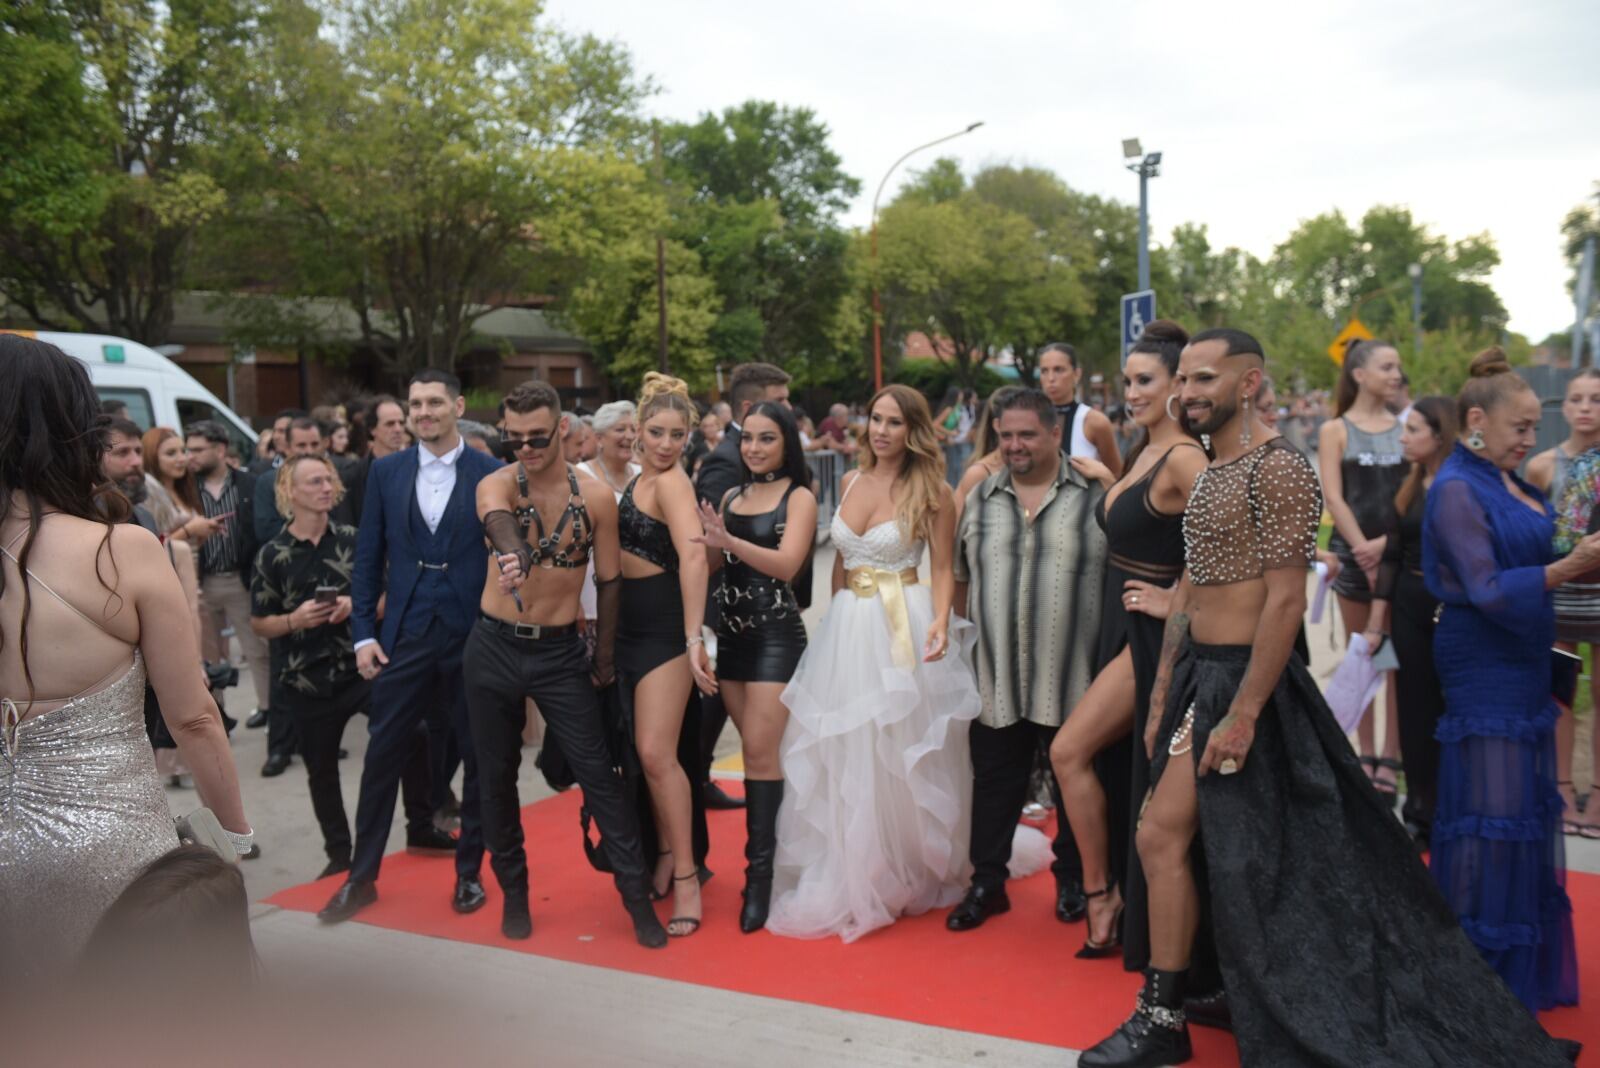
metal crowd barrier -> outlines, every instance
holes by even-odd
[[[847,460],[842,454],[829,450],[807,452],[806,457],[813,479],[813,489],[817,497],[818,507],[818,523],[817,542],[821,543],[828,538],[832,519],[839,500],[839,484],[843,474],[847,469]]]

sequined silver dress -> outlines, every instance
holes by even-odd
[[[155,768],[143,716],[146,673],[137,650],[127,671],[103,689],[14,724],[8,716],[0,743],[0,977],[50,974],[70,965],[103,912],[144,866],[178,844],[171,814]]]

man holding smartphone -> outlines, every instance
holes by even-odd
[[[352,610],[351,577],[357,541],[357,528],[330,521],[329,515],[344,491],[331,461],[320,455],[289,456],[278,470],[274,487],[277,509],[290,520],[263,548],[253,579],[251,629],[272,643],[277,699],[296,727],[307,769],[312,805],[324,837],[329,862],[321,877],[349,870],[353,843],[339,782],[338,753],[345,725],[356,713],[366,711],[370,686],[357,670],[349,619]],[[402,781],[406,797],[408,850],[454,853],[455,841],[432,826],[426,736],[418,731]]]

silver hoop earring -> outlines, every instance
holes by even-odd
[[[1169,394],[1165,406],[1166,412],[1171,419],[1175,421],[1179,421],[1180,417],[1178,412],[1175,412],[1173,408],[1174,402],[1178,399],[1176,394]]]
[[[1481,430],[1475,429],[1469,435],[1466,443],[1471,450],[1480,451],[1485,448],[1486,443]]]
[[[1241,446],[1247,447],[1251,444],[1252,434],[1252,424],[1251,401],[1247,396],[1243,403],[1244,416],[1240,439]]]

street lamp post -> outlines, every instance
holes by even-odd
[[[1126,168],[1140,176],[1138,227],[1138,290],[1143,291],[1151,289],[1148,243],[1148,179],[1158,176],[1163,153],[1158,151],[1145,153],[1138,138],[1123,140],[1123,149]]]
[[[981,120],[973,123],[961,130],[910,149],[894,162],[885,174],[875,194],[872,207],[870,255],[873,278],[872,290],[874,384],[875,391],[882,390],[883,384],[881,337],[882,311],[877,271],[878,263],[878,234],[877,221],[879,200],[889,179],[897,168],[913,155],[926,149],[972,132],[985,124]]]
[[[1414,326],[1414,359],[1421,356],[1423,341],[1422,306],[1422,287],[1423,265],[1415,262],[1409,265],[1407,271],[1412,283],[1412,311]]]

